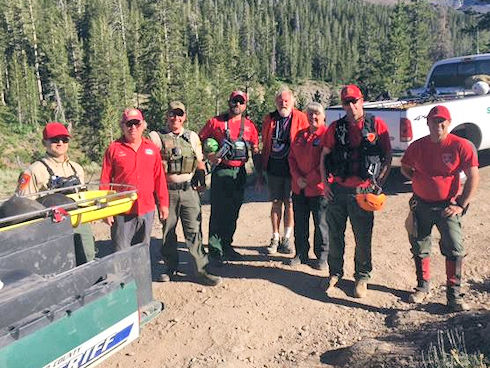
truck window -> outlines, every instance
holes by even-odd
[[[429,81],[429,86],[440,87],[451,87],[456,85],[457,79],[457,64],[453,63],[451,64],[443,64],[436,67],[433,71]]]
[[[458,74],[459,76],[463,76],[465,78],[469,77],[469,76],[477,74],[476,69],[476,64],[473,62],[466,62],[458,64]]]
[[[450,87],[465,88],[465,79],[473,75],[484,74],[490,75],[490,60],[477,60],[475,61],[464,61],[447,64],[443,64],[436,67],[433,71],[429,81],[429,86],[433,86],[436,88]]]
[[[490,75],[490,59],[486,60],[480,60],[476,61],[476,68],[477,74],[485,74]]]

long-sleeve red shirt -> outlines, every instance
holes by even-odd
[[[138,215],[143,215],[155,209],[155,194],[158,199],[161,207],[168,207],[169,202],[166,179],[161,160],[160,151],[149,139],[143,138],[142,142],[136,152],[122,137],[110,144],[105,153],[100,177],[101,189],[108,189],[108,183],[126,184],[136,187],[138,191],[138,198],[135,202],[130,210],[127,214]],[[115,187],[114,189],[120,191],[129,189],[127,188]]]
[[[292,190],[295,194],[299,194],[301,190],[296,180],[300,177],[305,177],[307,185],[304,189],[305,196],[310,197],[323,195],[324,191],[324,185],[321,179],[320,166],[321,155],[323,147],[321,143],[322,137],[327,130],[325,126],[320,126],[315,132],[311,132],[309,128],[304,129],[299,131],[291,145],[290,152],[288,157],[292,181],[291,182]]]

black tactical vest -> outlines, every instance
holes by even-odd
[[[370,114],[366,114],[364,118],[364,124],[361,132],[362,138],[360,146],[355,148],[350,147],[349,130],[349,123],[345,116],[337,121],[335,133],[335,145],[331,153],[325,156],[325,163],[326,172],[344,179],[350,176],[358,176],[363,179],[370,178],[376,180],[380,173],[382,163],[384,162],[385,156],[380,144],[378,135],[375,129],[375,120],[374,116]],[[353,159],[353,157],[358,157],[358,159]]]

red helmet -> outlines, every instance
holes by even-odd
[[[384,205],[386,201],[386,195],[383,193],[379,194],[369,193],[362,193],[356,195],[356,200],[359,206],[363,209],[367,211],[377,211],[383,209]]]

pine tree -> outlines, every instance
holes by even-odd
[[[408,19],[407,8],[404,3],[399,2],[395,7],[391,17],[390,32],[388,38],[388,48],[386,55],[385,66],[383,72],[383,86],[385,91],[389,93],[391,97],[399,96],[402,92],[410,86],[408,71],[409,71],[409,50],[408,27]]]
[[[97,141],[95,146],[87,146],[90,155],[95,158],[100,157],[109,142],[119,136],[119,121],[122,110],[126,107],[133,105],[134,84],[129,73],[129,65],[127,56],[124,52],[124,42],[120,33],[113,31],[117,28],[116,15],[110,5],[102,0],[90,0],[87,4],[87,8],[85,12],[86,21],[89,26],[88,32],[89,40],[86,45],[86,68],[84,80],[85,84],[83,103],[85,110],[85,119],[96,133]],[[90,139],[90,144],[94,140]]]
[[[46,113],[48,120],[53,120],[78,124],[81,119],[81,107],[80,102],[82,87],[77,77],[73,60],[70,55],[74,48],[78,48],[75,26],[71,19],[70,15],[66,13],[66,7],[58,7],[54,2],[46,1],[43,8],[44,12],[38,21],[40,25],[49,25],[49,27],[39,27],[41,31],[39,35],[41,72],[44,89],[44,97],[47,103]]]
[[[388,43],[380,41],[380,37],[377,31],[377,19],[373,16],[365,16],[363,27],[364,30],[363,35],[360,39],[359,48],[360,60],[358,64],[358,68],[356,78],[358,84],[362,90],[366,100],[373,99],[382,92],[383,84],[382,76],[384,63],[381,53],[380,45]]]
[[[27,22],[28,17],[26,8],[22,2],[16,1],[9,4],[3,13],[5,25],[7,30],[7,36],[8,42],[6,46],[7,61],[6,72],[8,79],[6,82],[8,86],[6,97],[7,104],[8,104],[17,117],[20,126],[29,125],[33,126],[37,125],[39,114],[39,91],[34,69],[29,62],[29,52],[33,51],[26,31],[28,29]]]
[[[412,79],[410,85],[416,87],[424,84],[426,75],[430,66],[429,57],[429,45],[430,37],[428,23],[430,16],[429,6],[426,0],[412,0],[410,4],[407,7],[409,26],[409,32],[410,40],[408,57],[409,55],[409,67],[408,71],[409,79]]]

